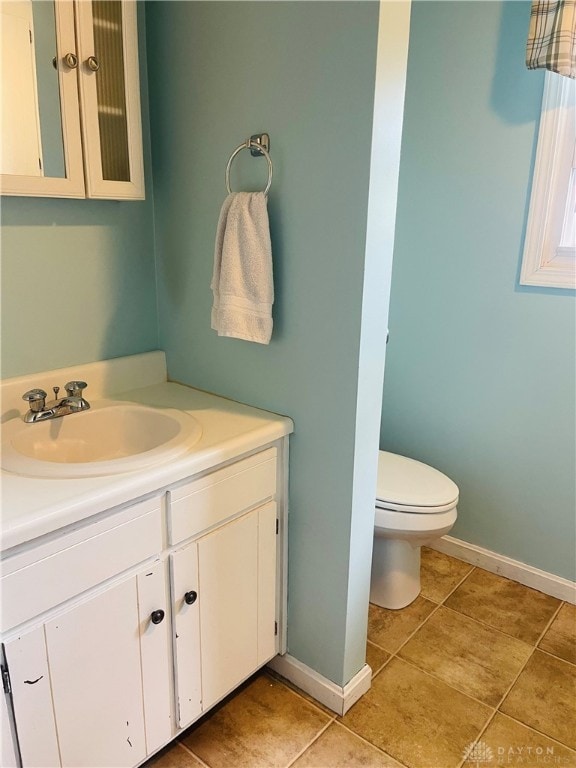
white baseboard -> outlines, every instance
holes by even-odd
[[[576,603],[576,583],[483,548],[449,536],[445,536],[428,545],[432,549],[462,560],[496,574],[500,575],[567,602]]]
[[[337,685],[314,670],[288,654],[275,656],[267,665],[296,686],[333,711],[340,715],[344,715],[360,697],[370,689],[371,684],[372,670],[367,664],[343,687]]]

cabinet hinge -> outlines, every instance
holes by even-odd
[[[2,666],[1,669],[3,689],[5,693],[9,694],[12,693],[11,683],[10,678],[9,671],[7,667]]]
[[[275,623],[275,631],[274,633],[276,637],[278,634],[278,624],[275,620],[274,625]]]
[[[276,535],[278,535],[279,531],[279,519],[276,519]]]

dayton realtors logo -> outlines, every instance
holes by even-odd
[[[555,746],[512,745],[493,748],[483,741],[470,742],[463,752],[463,756],[465,763],[474,768],[483,768],[487,766],[513,766],[517,765],[530,766],[546,765],[553,766],[567,765],[567,759],[555,753]]]
[[[472,742],[464,749],[463,757],[465,761],[480,766],[492,762],[494,758],[494,754],[491,748],[484,741],[478,741],[476,742]]]

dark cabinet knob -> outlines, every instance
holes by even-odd
[[[165,614],[164,610],[160,609],[159,609],[152,612],[150,617],[153,624],[160,624],[163,620],[165,616]]]
[[[197,592],[192,590],[187,592],[186,591],[184,598],[185,602],[189,605],[191,605],[196,601],[197,597]]]

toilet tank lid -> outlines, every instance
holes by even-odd
[[[459,494],[459,490],[455,483],[439,471],[425,464],[415,460],[385,451],[380,451],[378,465],[377,501],[385,502],[410,507],[434,508],[457,502]]]

